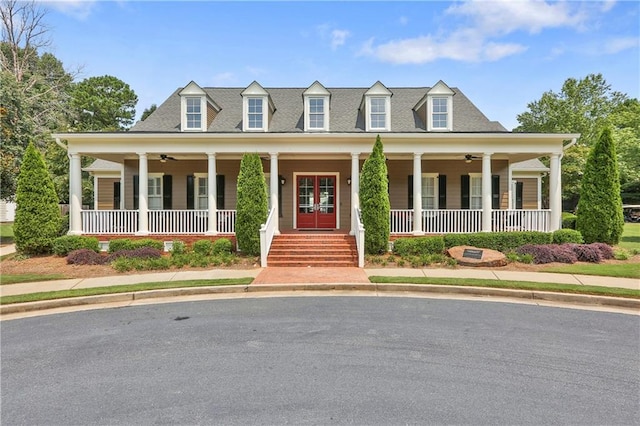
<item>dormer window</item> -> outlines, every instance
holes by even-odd
[[[392,92],[387,89],[382,83],[376,82],[364,95],[363,103],[361,105],[362,110],[364,107],[364,112],[366,131],[387,131],[391,130],[390,116],[391,106],[391,100]]]
[[[304,131],[329,131],[329,111],[330,93],[323,85],[316,81],[308,88],[303,92],[304,110]]]
[[[427,131],[453,131],[453,101],[454,91],[447,86],[444,82],[440,81],[429,90],[425,96],[418,103],[414,108],[426,123]]]
[[[448,129],[448,102],[447,98],[435,97],[432,100],[432,106],[431,123],[433,129]]]
[[[248,129],[253,130],[261,130],[264,128],[263,111],[263,98],[247,98],[248,106]]]
[[[181,100],[181,131],[206,131],[209,127],[221,109],[208,95],[202,88],[192,81],[183,89],[179,93]]]
[[[202,110],[201,106],[202,100],[198,97],[186,97],[186,130],[201,130],[202,124]]]

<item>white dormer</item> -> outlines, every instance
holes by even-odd
[[[192,81],[178,93],[181,98],[181,131],[206,131],[209,126],[221,108],[213,101],[199,85]]]
[[[275,111],[274,105],[267,91],[258,83],[254,81],[241,93],[243,100],[243,131],[253,131],[264,132],[268,131],[270,117]]]
[[[319,82],[315,81],[312,85],[303,92],[304,110],[304,131],[329,131],[330,92]]]
[[[424,104],[425,118],[427,125],[427,131],[453,131],[453,104],[452,99],[455,92],[442,81],[440,81],[428,91],[426,97],[422,99],[414,109],[419,110]]]
[[[386,88],[383,84],[378,81],[364,94],[360,108],[364,115],[365,121],[365,131],[391,131],[391,126],[390,120],[391,116],[391,100],[392,92]]]

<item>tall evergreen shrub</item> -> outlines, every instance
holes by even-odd
[[[371,254],[380,254],[387,251],[390,231],[389,222],[390,206],[388,188],[387,168],[381,140],[378,135],[371,154],[368,159],[364,162],[360,179],[360,203],[363,225],[365,229],[365,252]]]
[[[618,243],[622,234],[624,223],[620,190],[620,180],[615,147],[610,128],[605,128],[589,154],[582,179],[580,194],[577,210],[576,228],[582,235],[586,244],[597,242],[613,245]]]
[[[260,254],[260,226],[266,222],[268,214],[267,189],[261,161],[258,154],[251,154],[245,153],[241,162],[237,185],[237,204],[236,237],[239,250],[249,255],[256,255]]]
[[[25,151],[17,182],[16,199],[16,210],[14,224],[14,237],[17,251],[26,254],[36,254],[51,253],[54,239],[58,237],[62,219],[58,205],[59,201],[53,182],[47,170],[42,154],[30,143]]]

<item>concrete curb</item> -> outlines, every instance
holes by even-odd
[[[383,284],[363,283],[359,284],[349,283],[304,284],[270,284],[197,287],[151,290],[103,295],[88,296],[4,305],[0,306],[0,315],[38,311],[43,311],[59,308],[129,302],[141,300],[203,295],[251,293],[306,292],[312,291],[323,292],[338,291],[361,292],[398,293],[406,294],[463,295],[481,297],[493,297],[517,299],[538,300],[548,302],[558,302],[578,305],[601,306],[635,309],[640,310],[640,299],[624,298],[566,293],[479,287],[451,286],[414,284]]]

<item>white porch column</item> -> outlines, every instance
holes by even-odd
[[[69,225],[68,235],[81,235],[82,233],[81,213],[82,209],[82,193],[81,158],[79,154],[75,153],[70,154],[69,197],[70,208]]]
[[[413,172],[413,235],[421,235],[424,233],[422,227],[422,169],[421,162],[423,153],[414,153]]]
[[[271,220],[275,220],[275,234],[279,234],[279,215],[280,217],[279,208],[279,198],[278,196],[280,184],[279,180],[278,159],[278,153],[269,153],[270,157],[270,193],[271,206],[275,211],[275,217]]]
[[[94,175],[93,178],[93,208],[94,210],[98,210],[98,191],[99,193],[98,184],[99,180],[97,176]]]
[[[492,228],[492,202],[491,179],[491,153],[484,153],[482,159],[482,232],[491,232]]]
[[[206,235],[215,235],[218,233],[217,224],[217,180],[216,157],[216,153],[207,153],[208,163],[207,173],[208,179],[207,178],[208,214],[208,221]]]
[[[125,208],[125,175],[124,164],[123,164],[121,169],[120,178],[120,210],[124,210]]]
[[[139,157],[139,172],[138,185],[139,189],[138,200],[138,218],[139,222],[137,235],[149,235],[148,218],[148,162],[147,153],[138,153]]]
[[[554,231],[560,229],[561,219],[562,200],[561,189],[560,155],[556,153],[553,153],[550,158],[549,192],[549,204],[551,212],[550,225],[550,231]]]
[[[359,159],[360,153],[351,152],[351,226],[350,235],[355,235],[358,224],[358,219],[355,215],[354,207],[357,205],[359,206]]]

